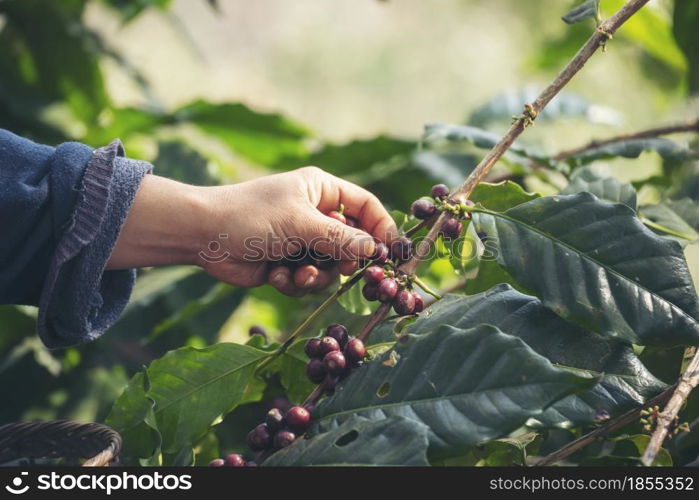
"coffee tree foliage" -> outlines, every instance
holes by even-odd
[[[438,240],[435,255],[421,264],[417,274],[434,289],[451,291],[416,318],[389,318],[376,327],[369,342],[370,360],[316,407],[307,437],[268,458],[264,465],[526,465],[529,456],[544,455],[662,392],[679,377],[690,346],[699,345],[699,302],[684,256],[699,239],[699,146],[696,135],[631,138],[564,155],[525,134],[508,151],[490,177],[501,182],[481,183],[470,197],[477,204],[463,239],[455,243]],[[125,463],[200,465],[224,453],[245,451],[244,435],[261,419],[274,397],[300,404],[314,387],[306,379],[302,339],[260,370],[288,333],[314,310],[324,298],[289,299],[268,289],[242,290],[219,284],[192,267],[141,270],[133,297],[122,319],[99,342],[49,353],[33,334],[36,311],[18,307],[0,308],[0,375],[13,383],[0,386],[2,421],[63,418],[105,421],[123,434]],[[437,182],[458,186],[538,89],[526,87],[494,97],[454,124],[430,124],[413,140],[381,136],[340,144],[321,142],[310,129],[285,116],[258,112],[244,104],[195,101],[175,109],[118,107],[111,102],[99,61],[109,59],[122,66],[148,95],[148,83],[133,66],[80,20],[88,1],[0,0],[0,126],[45,143],[78,140],[97,146],[120,136],[130,155],[153,161],[159,174],[200,185],[236,181],[236,162],[275,172],[313,163],[371,189],[389,207],[403,230],[415,224],[406,209]],[[698,5],[691,0],[675,0],[669,19],[652,9],[641,9],[609,44],[607,50],[635,50],[630,59],[649,68],[649,77],[664,92],[692,93],[699,90]],[[635,464],[649,438],[639,422],[634,422],[567,459],[574,464]],[[563,19],[571,24],[562,39],[546,40],[532,59],[540,69],[560,68],[592,32],[599,2],[586,2]],[[537,120],[537,132],[553,135],[560,122],[596,123],[601,107],[578,94],[563,91]],[[692,396],[680,417],[691,429],[666,442],[657,464],[687,464],[699,456],[699,396]],[[376,305],[366,302],[355,286],[311,325],[307,338],[338,319],[357,332]],[[233,321],[262,324],[274,334],[267,345],[259,336],[237,342],[219,342],[219,331]],[[618,175],[615,167],[642,157],[657,157],[658,170],[631,184]],[[146,8],[167,9],[168,0],[132,2],[101,0],[128,22]],[[235,160],[218,156],[191,136],[220,142]],[[561,2],[561,12],[547,12],[543,23],[557,22],[571,2]],[[622,0],[601,0],[607,14],[622,5]]]

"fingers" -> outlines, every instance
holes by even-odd
[[[318,200],[314,200],[319,211],[326,213],[337,209],[342,204],[345,208],[345,214],[353,217],[359,221],[360,227],[373,236],[384,242],[389,242],[396,238],[398,234],[395,223],[377,197],[368,191],[352,183],[326,173],[318,169],[314,169],[310,171],[322,178],[320,181],[321,187]]]
[[[371,257],[375,249],[374,239],[367,233],[357,228],[353,228],[334,219],[324,215],[310,205],[304,221],[298,229],[303,232],[303,236],[309,246],[309,248],[318,253],[332,256],[336,260],[354,260]]]
[[[320,270],[316,267],[311,265],[305,265],[293,270],[285,266],[278,266],[273,268],[269,273],[268,282],[283,294],[294,297],[300,297],[312,291],[322,290],[332,284],[337,279],[338,271],[336,267],[325,270]]]

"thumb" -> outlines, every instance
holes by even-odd
[[[306,241],[307,248],[323,254],[330,255],[334,258],[345,261],[371,257],[375,250],[375,243],[373,237],[360,229],[351,227],[323,214],[315,209],[304,226],[302,238]]]

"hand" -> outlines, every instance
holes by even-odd
[[[307,167],[290,172],[273,175],[234,185],[211,187],[193,187],[155,176],[147,176],[143,181],[108,265],[109,269],[172,264],[197,264],[217,279],[237,286],[254,287],[268,282],[287,295],[297,296],[329,286],[339,273],[350,274],[356,269],[357,259],[369,257],[375,248],[374,238],[388,243],[398,235],[394,223],[377,198],[364,189],[329,174],[315,167]],[[281,258],[291,257],[301,247],[312,248],[318,252],[335,257],[338,264],[325,269],[306,264],[294,269],[278,264]],[[359,229],[348,226],[324,214],[337,209],[344,204],[345,213],[358,221]]]

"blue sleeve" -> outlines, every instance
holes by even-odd
[[[143,176],[151,171],[149,163],[126,160],[119,140],[97,151],[79,143],[65,143],[55,148],[36,144],[0,129],[0,303],[39,306],[38,332],[43,342],[50,348],[64,347],[97,338],[116,321],[128,301],[135,279],[135,270],[105,271],[105,267]]]

